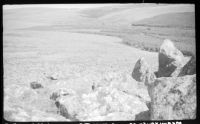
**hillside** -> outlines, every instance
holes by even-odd
[[[193,12],[181,12],[179,13],[172,13],[164,14],[160,15],[145,19],[139,21],[132,24],[134,26],[142,26],[157,27],[155,26],[162,27],[169,27],[186,28],[195,28],[195,13]]]

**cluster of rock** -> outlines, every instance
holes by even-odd
[[[159,53],[159,68],[157,72],[152,72],[146,61],[142,58],[137,61],[135,67],[133,71],[132,76],[136,81],[143,82],[147,86],[148,92],[151,99],[150,108],[150,120],[172,120],[177,119],[175,120],[188,119],[195,119],[196,117],[196,79],[196,58],[192,57],[186,64],[183,54],[174,46],[173,42],[167,39],[163,43],[160,48]]]
[[[96,90],[88,94],[84,94],[80,96],[76,94],[73,90],[65,89],[60,90],[53,92],[50,98],[54,101],[57,107],[60,114],[70,120],[75,121],[79,120],[84,121],[98,121],[113,120],[117,121],[124,120],[135,120],[135,116],[141,112],[143,111],[147,111],[148,109],[145,103],[140,100],[137,96],[133,96],[126,93],[110,86],[104,86],[96,88]]]

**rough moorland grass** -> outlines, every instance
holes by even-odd
[[[136,37],[138,36],[126,37],[124,40],[125,43],[129,45],[135,45],[139,44],[137,42],[141,43],[142,41],[143,45],[142,48],[149,51],[153,51],[152,50],[157,52],[159,49],[159,47],[164,39],[171,39],[174,43],[177,48],[182,51],[184,55],[189,55],[187,56],[195,55],[196,50],[196,46],[195,41],[196,43],[195,34],[195,13],[193,12],[183,12],[181,13],[171,13],[159,15],[154,17],[142,20],[138,22],[132,24],[132,27],[138,30],[141,29],[140,32],[141,32],[146,36],[138,38]]]
[[[124,33],[116,31],[106,31],[96,33],[99,34],[111,36],[116,36],[122,38],[124,44],[138,48],[144,50],[152,52],[158,52],[161,45],[164,39],[171,39],[174,43],[177,48],[185,55],[187,56],[191,56],[195,55],[196,48],[195,41],[196,43],[195,36],[195,31],[193,30],[174,29],[156,29],[152,31],[147,28],[141,27],[145,29],[138,29],[138,28],[132,32],[126,32]],[[134,32],[139,32],[137,33]]]
[[[85,33],[97,34],[111,36],[116,36],[120,38],[122,38],[122,43],[126,45],[127,45],[144,50],[152,52],[158,52],[161,45],[164,39],[171,39],[174,43],[175,45],[184,55],[189,56],[195,56],[196,47],[195,44],[195,37],[191,36],[184,35],[184,30],[179,30],[179,33],[181,34],[181,31],[183,35],[177,35],[176,34],[178,33],[174,33],[176,35],[170,35],[165,32],[165,35],[159,34],[160,32],[157,33],[153,32],[155,33],[144,31],[137,31],[140,33],[125,32],[127,33],[115,31],[109,30],[110,31],[103,30],[105,31],[97,32],[78,31],[76,31],[74,32]],[[191,30],[190,34],[191,32],[195,32]],[[178,32],[178,30],[176,31]]]

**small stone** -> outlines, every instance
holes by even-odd
[[[60,74],[55,72],[56,73],[51,74],[53,75],[46,77],[52,80],[58,80],[60,76]]]
[[[40,84],[41,83],[36,82],[31,82],[30,85],[31,88],[34,89],[39,89],[44,87]]]

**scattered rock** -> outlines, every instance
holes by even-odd
[[[57,80],[57,78],[50,76],[48,77],[46,77],[52,80]]]
[[[151,116],[151,120],[174,120],[191,119],[195,119],[196,117],[196,106],[197,108],[196,101],[196,74],[194,75],[190,75],[179,77],[164,77],[156,79],[154,83],[149,87],[148,87],[150,98],[151,96],[151,111],[150,109]]]
[[[39,89],[44,87],[40,84],[41,83],[36,82],[31,82],[30,85],[31,88],[34,89]]]
[[[182,68],[180,73],[179,76],[190,75],[196,74],[196,57],[192,56],[189,62]]]
[[[151,70],[149,66],[145,60],[144,58],[140,58],[136,63],[132,73],[132,77],[137,81],[145,83],[147,85],[152,82],[154,82],[155,78],[156,78],[154,74]]]
[[[55,72],[51,75],[46,77],[49,79],[52,80],[58,80],[60,76],[61,75],[57,72]]]
[[[163,43],[160,48],[159,53],[159,69],[157,75],[157,77],[163,77],[178,76],[180,69],[181,68],[182,68],[184,64],[183,61],[184,56],[183,55],[174,45],[172,41],[168,39],[165,39]]]

